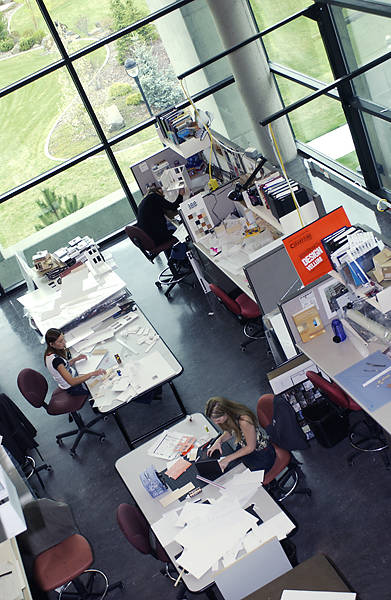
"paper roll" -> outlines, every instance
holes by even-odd
[[[379,323],[365,316],[360,312],[356,310],[352,309],[346,309],[346,316],[353,321],[375,335],[380,341],[391,342],[391,331]]]

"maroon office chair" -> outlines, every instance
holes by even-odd
[[[110,585],[106,576],[102,571],[89,568],[93,562],[93,553],[90,545],[86,538],[76,532],[76,527],[69,506],[64,503],[44,498],[29,503],[23,509],[28,530],[19,537],[23,549],[34,557],[33,570],[34,578],[39,588],[46,593],[62,587],[58,599],[68,598],[88,600],[105,598],[109,592],[116,588],[122,588],[124,584],[120,581]]]
[[[241,350],[245,351],[247,346],[257,340],[264,337],[264,332],[262,324],[260,323],[261,311],[256,303],[244,293],[239,290],[233,292],[233,297],[211,282],[210,289],[212,292],[226,308],[236,316],[239,320],[244,322],[244,326],[243,331],[248,340],[241,343]]]
[[[67,432],[56,435],[56,441],[61,447],[63,438],[76,435],[76,438],[70,450],[71,457],[76,457],[76,449],[80,441],[85,434],[93,435],[99,437],[100,442],[105,439],[105,434],[100,432],[93,431],[90,429],[94,424],[102,419],[103,415],[98,416],[86,424],[78,412],[82,408],[89,396],[88,394],[77,396],[72,396],[65,391],[58,387],[53,393],[48,404],[45,400],[48,390],[48,384],[44,376],[40,373],[32,369],[26,368],[21,371],[17,378],[17,384],[20,391],[27,401],[36,408],[44,408],[49,415],[58,415],[69,414],[72,418],[77,428]]]
[[[311,371],[307,371],[306,376],[312,382],[315,387],[324,392],[330,401],[347,412],[356,412],[361,411],[363,418],[350,427],[348,432],[350,444],[356,451],[348,456],[348,462],[351,467],[354,461],[354,458],[362,453],[380,453],[387,469],[390,469],[390,461],[388,455],[388,445],[382,433],[381,427],[368,415],[361,408],[349,395],[345,393],[341,387],[334,382],[329,382],[321,374]],[[363,433],[364,428],[366,433]]]
[[[118,524],[121,530],[128,541],[131,544],[141,553],[151,555],[158,560],[166,564],[161,570],[161,573],[169,578],[173,581],[177,580],[178,574],[176,571],[174,577],[170,572],[170,567],[174,569],[169,557],[157,538],[154,535],[146,519],[139,508],[125,503],[123,503],[118,506],[116,515]],[[185,598],[186,589],[183,582],[178,591],[177,599],[181,600]]]
[[[129,225],[124,228],[126,233],[134,245],[139,248],[146,258],[153,263],[155,258],[163,251],[166,255],[168,266],[159,275],[158,279],[155,283],[159,290],[164,286],[168,286],[164,294],[170,300],[170,293],[174,286],[180,282],[187,283],[183,280],[191,273],[191,269],[179,264],[184,261],[177,261],[170,258],[172,249],[179,241],[173,236],[167,241],[160,245],[156,245],[150,236],[137,226],[131,226]]]
[[[304,493],[311,497],[311,490],[308,488],[298,487],[301,471],[299,467],[299,463],[294,457],[291,452],[279,446],[272,441],[276,454],[275,461],[270,470],[265,473],[264,478],[263,485],[268,487],[268,490],[277,501],[281,502],[293,493]],[[257,414],[260,425],[267,431],[273,426],[274,414],[274,394],[264,394],[259,399],[257,403]],[[273,436],[271,435],[271,441]]]

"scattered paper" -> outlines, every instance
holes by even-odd
[[[186,460],[182,458],[179,458],[166,472],[165,474],[169,477],[175,480],[181,475],[190,467],[191,467],[191,463]]]

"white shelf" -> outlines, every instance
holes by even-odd
[[[251,206],[250,210],[255,214],[263,219],[282,233],[284,233],[283,229],[279,220],[274,217],[270,209],[268,209],[262,206],[257,205],[255,206]]]
[[[161,141],[165,146],[170,148],[186,159],[210,147],[210,141],[208,136],[205,136],[202,140],[198,138],[190,138],[178,145],[173,143],[169,139],[165,138],[159,129],[157,129],[158,135]]]

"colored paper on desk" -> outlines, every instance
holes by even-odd
[[[191,463],[186,460],[182,458],[179,458],[165,473],[167,476],[175,480],[181,475],[190,467],[191,467]]]
[[[342,372],[334,376],[334,380],[346,390],[349,394],[355,400],[366,410],[372,412],[391,402],[391,359],[380,351],[377,351],[361,360]]]

